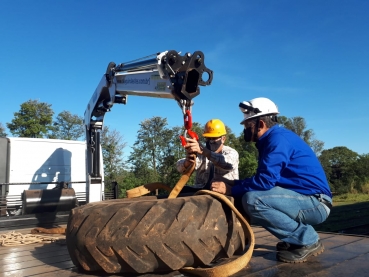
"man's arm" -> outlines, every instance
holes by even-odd
[[[288,165],[290,158],[293,153],[294,149],[288,140],[283,136],[276,136],[271,138],[266,142],[264,142],[263,149],[262,153],[259,152],[260,158],[259,156],[258,166],[256,174],[249,178],[245,178],[244,180],[236,180],[233,188],[232,189],[232,195],[242,195],[248,191],[267,190],[272,189],[280,179],[282,170]]]
[[[239,158],[237,150],[231,149],[224,154],[222,153],[217,153],[213,152],[209,149],[200,144],[199,142],[193,139],[187,139],[187,143],[185,147],[187,152],[194,152],[201,155],[205,157],[210,161],[216,166],[223,169],[224,170],[231,171],[238,167],[238,161]]]

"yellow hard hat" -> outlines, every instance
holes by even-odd
[[[212,119],[206,123],[205,126],[204,130],[203,137],[210,137],[208,138],[216,137],[220,137],[224,135],[226,135],[226,129],[224,124],[221,120],[217,119]]]

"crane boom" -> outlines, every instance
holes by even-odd
[[[87,159],[88,202],[100,201],[102,197],[101,193],[103,184],[102,163],[100,139],[100,133],[102,129],[105,114],[110,111],[114,104],[126,104],[129,95],[143,96],[172,99],[176,100],[183,110],[190,109],[193,103],[192,99],[200,94],[200,86],[210,85],[213,77],[213,72],[206,67],[204,63],[204,54],[200,51],[195,51],[193,54],[187,53],[182,56],[179,52],[172,50],[158,53],[154,55],[130,62],[116,65],[114,62],[110,62],[107,69],[88,104],[87,108],[84,115],[84,122],[86,134],[87,150],[86,160]]]

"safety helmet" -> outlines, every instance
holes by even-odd
[[[224,135],[226,135],[226,129],[224,124],[221,120],[217,119],[210,119],[205,125],[204,130],[203,137],[210,137],[208,138],[216,137],[220,137]]]
[[[239,107],[241,111],[244,115],[244,119],[242,120],[240,124],[243,124],[245,121],[250,119],[267,115],[274,115],[279,114],[278,109],[278,108],[275,103],[270,100],[270,99],[262,97],[258,97],[260,98],[255,98],[249,101],[244,101],[239,104]]]

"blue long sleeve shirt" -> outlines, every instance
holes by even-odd
[[[232,195],[236,196],[240,196],[249,191],[264,190],[268,190],[276,186],[295,191],[304,195],[324,194],[332,198],[332,195],[324,171],[317,157],[310,147],[295,133],[283,127],[276,125],[272,127],[260,137],[256,145],[259,152],[258,167],[256,174],[250,178],[242,180],[235,180],[232,189]]]

